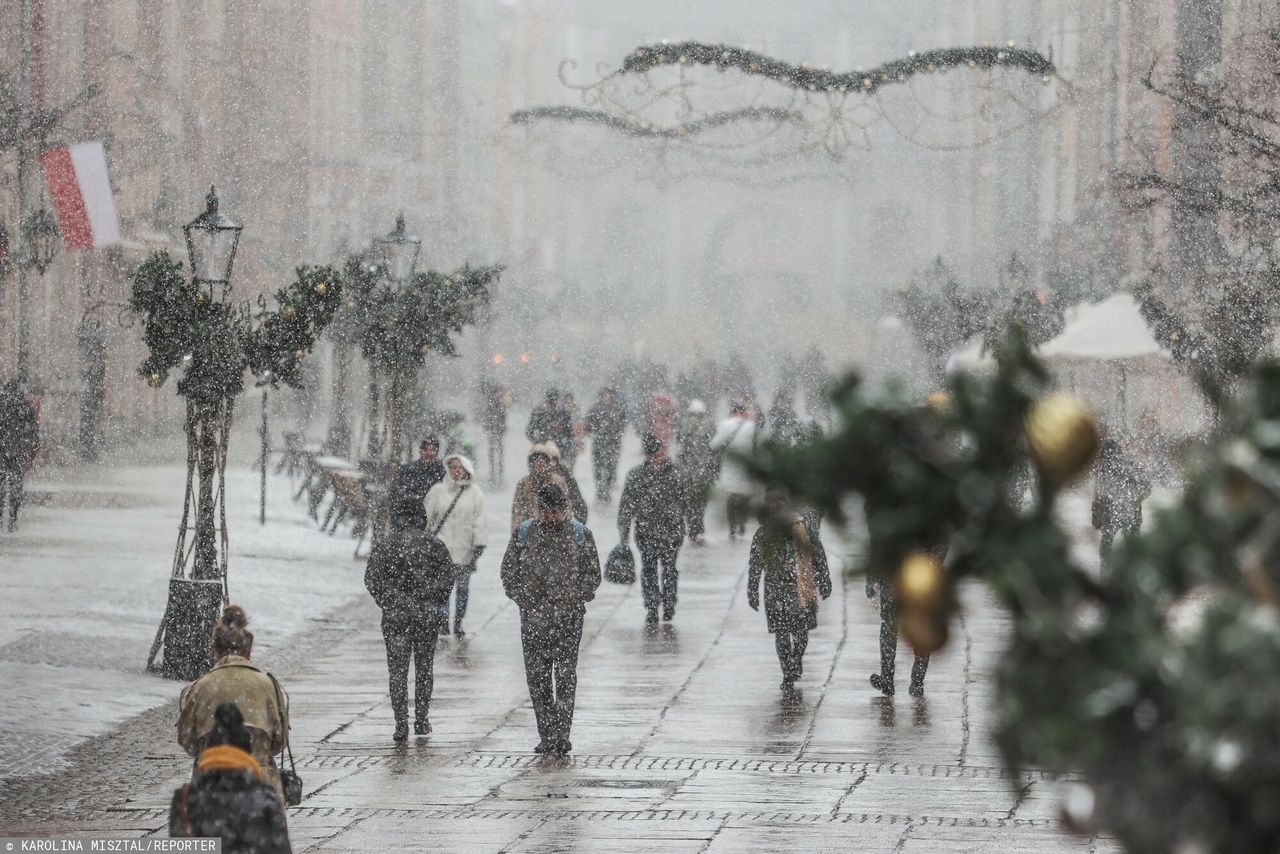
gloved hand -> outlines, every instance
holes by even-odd
[[[759,608],[759,601],[758,596],[749,596],[748,601],[749,607],[754,611],[758,612]]]
[[[484,552],[485,550],[485,546],[476,546],[474,549],[474,561],[478,561]]]

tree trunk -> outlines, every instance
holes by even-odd
[[[369,400],[367,418],[368,435],[367,440],[367,455],[370,459],[377,460],[381,457],[380,426],[379,412],[380,408],[380,395],[378,373],[375,365],[371,360],[369,374]]]
[[[388,402],[388,415],[390,439],[387,458],[389,464],[393,466],[401,462],[403,458],[404,429],[407,412],[407,406],[412,374],[412,369],[399,368],[393,373]]]
[[[332,352],[334,367],[334,376],[332,390],[332,415],[325,445],[329,454],[346,457],[351,455],[351,428],[350,423],[349,378],[350,350],[346,345],[334,342]]]

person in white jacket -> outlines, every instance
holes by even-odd
[[[484,493],[474,482],[474,464],[467,458],[457,453],[444,458],[448,476],[429,491],[425,501],[427,528],[443,541],[455,566],[454,614],[453,631],[460,639],[465,636],[462,625],[468,605],[470,578],[485,547],[487,531],[487,516]],[[442,634],[449,634],[448,601],[442,607]]]
[[[730,417],[721,423],[711,441],[710,446],[713,452],[720,453],[724,459],[721,467],[720,486],[727,495],[727,511],[731,541],[744,535],[751,504],[751,496],[757,492],[756,484],[742,465],[735,459],[733,455],[751,455],[757,443],[757,426],[750,406],[745,402],[737,401],[732,404]]]

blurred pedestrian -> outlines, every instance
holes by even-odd
[[[896,657],[899,635],[895,580],[867,577],[867,596],[878,598],[880,621],[879,646],[880,650],[880,671],[870,675],[870,685],[886,696],[891,697],[895,694]],[[923,696],[925,679],[930,661],[929,654],[915,653],[909,684],[909,695],[916,697]],[[942,546],[930,550],[939,561],[945,557],[946,547]]]
[[[785,445],[793,445],[799,440],[801,433],[801,425],[795,410],[792,393],[786,389],[778,391],[768,415],[769,433],[771,439],[778,443]]]
[[[546,483],[556,483],[567,495],[575,519],[583,524],[587,522],[589,510],[578,484],[571,474],[561,465],[559,450],[554,443],[546,442],[532,446],[527,459],[529,474],[518,483],[513,494],[511,525],[514,532],[524,520],[537,517],[537,492]]]
[[[402,741],[408,739],[408,672],[411,661],[415,668],[414,731],[416,735],[430,734],[429,707],[433,686],[433,664],[443,605],[447,602],[455,580],[454,564],[449,551],[442,541],[424,528],[426,514],[412,498],[403,498],[393,503],[391,510],[391,531],[372,549],[365,572],[365,586],[382,612],[381,627],[387,654],[390,696],[395,723],[393,740]]]
[[[592,459],[597,501],[605,503],[611,499],[611,489],[616,478],[626,420],[624,409],[616,391],[611,386],[599,390],[596,400],[588,411],[586,426],[592,438]]]
[[[537,492],[537,518],[525,520],[517,527],[503,557],[501,575],[504,591],[520,609],[522,646],[528,686],[540,740],[534,752],[563,756],[571,751],[570,735],[576,697],[577,663],[586,604],[592,600],[601,582],[601,569],[594,538],[586,526],[570,518],[565,490],[557,483],[545,483]]]
[[[704,403],[697,398],[689,402],[688,411],[680,419],[677,435],[680,447],[679,466],[685,477],[685,494],[688,536],[691,543],[698,546],[703,544],[702,537],[705,531],[705,514],[711,488],[719,474],[719,456],[711,450],[711,442],[716,432],[716,426]]]
[[[647,431],[649,435],[653,435],[666,447],[670,448],[674,434],[677,410],[675,404],[670,395],[664,392],[657,392],[651,396],[647,412]]]
[[[750,512],[751,498],[756,491],[755,481],[735,456],[748,456],[753,453],[757,442],[757,427],[748,403],[739,400],[732,405],[730,417],[721,423],[711,441],[711,450],[722,457],[729,456],[720,466],[720,486],[727,495],[727,510],[730,541],[745,535],[747,518]]]
[[[769,490],[760,518],[760,525],[751,542],[747,591],[749,607],[758,611],[760,604],[760,589],[763,582],[767,630],[774,635],[775,646],[783,678],[780,688],[789,693],[803,673],[803,657],[807,647],[809,631],[816,629],[819,599],[830,597],[832,586],[825,550],[816,532],[807,525],[801,515],[787,507],[785,494],[779,490]]]
[[[446,476],[446,469],[440,458],[440,441],[434,436],[429,436],[420,442],[419,451],[419,459],[399,465],[391,487],[391,502],[397,502],[401,499],[411,499],[423,506],[427,495],[433,487],[443,481]]]
[[[276,679],[268,672],[250,661],[255,636],[248,628],[248,618],[243,609],[235,605],[228,605],[215,625],[212,640],[215,663],[210,671],[184,688],[179,696],[178,742],[191,757],[199,757],[207,745],[209,736],[217,724],[216,711],[223,703],[235,703],[251,736],[250,754],[262,770],[264,779],[273,786],[281,804],[286,803],[280,770],[273,759],[285,746],[289,725],[288,698]]]
[[[487,441],[489,481],[496,485],[501,483],[504,476],[504,449],[508,411],[512,403],[511,391],[505,386],[492,381],[486,381],[482,386],[482,397],[480,422]]]
[[[193,779],[173,792],[169,814],[169,836],[176,838],[221,838],[221,852],[243,854],[288,854],[291,850],[287,830],[285,807],[252,753],[252,738],[237,704],[225,701],[215,708],[213,726],[204,738],[204,746],[197,759]]]
[[[0,521],[7,501],[8,505],[8,531],[16,531],[18,517],[24,496],[25,476],[35,459],[39,444],[39,426],[35,410],[22,394],[18,380],[9,380],[0,390]]]
[[[558,458],[563,459],[573,451],[574,438],[573,433],[573,425],[570,415],[561,404],[561,392],[554,388],[547,391],[543,403],[533,409],[526,430],[526,436],[532,444],[540,444],[550,442],[555,444],[559,452]]]
[[[1142,468],[1114,437],[1103,441],[1096,466],[1094,496],[1092,504],[1092,524],[1101,534],[1099,557],[1103,570],[1109,569],[1111,555],[1115,538],[1121,534],[1128,536],[1137,534],[1141,529],[1143,513],[1142,504],[1152,491],[1151,482]]]
[[[678,553],[684,539],[686,508],[684,475],[670,460],[667,447],[655,436],[647,435],[641,444],[647,459],[627,474],[619,505],[618,518],[619,542],[627,543],[634,523],[636,543],[641,557],[641,586],[647,626],[657,625],[659,605],[662,610],[662,619],[669,622],[673,619],[678,596]]]
[[[433,487],[426,500],[427,528],[445,544],[452,559],[455,578],[453,589],[454,613],[453,632],[459,639],[465,636],[462,625],[468,606],[470,581],[486,545],[488,520],[484,493],[474,481],[474,464],[464,456],[455,454],[446,457],[445,462],[449,475],[444,482]],[[442,606],[441,634],[450,634],[448,600]]]

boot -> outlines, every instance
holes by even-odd
[[[396,721],[395,729],[393,735],[393,740],[397,742],[402,742],[407,740],[409,732],[408,729],[408,721],[403,719]]]
[[[433,731],[429,721],[424,719],[415,721],[414,728],[414,734],[419,736],[424,735],[428,735]]]
[[[894,684],[892,677],[886,677],[880,674],[870,674],[870,682],[873,687],[888,697],[892,697],[895,692]]]

